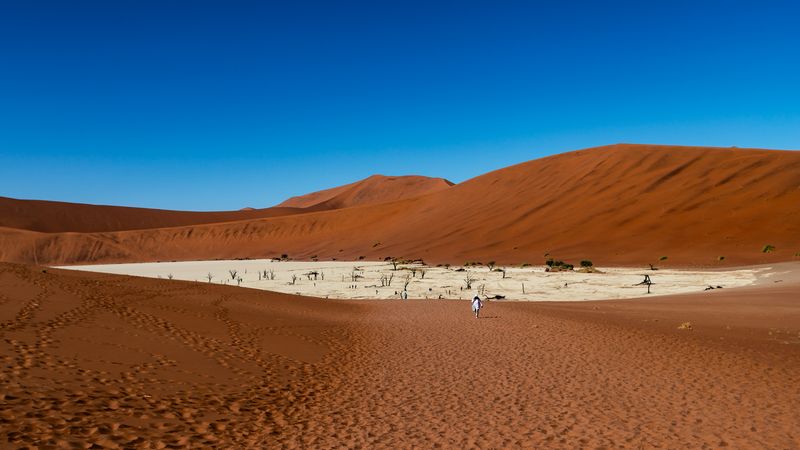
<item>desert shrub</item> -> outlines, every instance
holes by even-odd
[[[493,269],[496,264],[496,262],[494,261],[491,261],[487,262],[487,267],[491,270]]]
[[[377,243],[373,244],[373,248],[380,246],[382,244],[379,242],[375,242]]]
[[[691,322],[682,322],[678,327],[679,330],[692,330],[693,328],[693,327]]]
[[[529,263],[522,263],[521,266],[523,268],[529,267],[532,265]]]
[[[721,262],[721,261],[725,260],[726,257],[724,256],[719,256],[718,255],[717,260]]]
[[[666,256],[661,256],[659,259],[659,261],[664,261],[668,259],[668,257]]]
[[[776,249],[776,247],[774,245],[768,244],[762,248],[762,252],[765,253],[770,253],[775,251]]]
[[[365,258],[365,256],[360,256],[359,255],[358,260],[364,260]]]
[[[581,261],[580,262],[580,266],[585,268],[590,267],[594,266],[593,265],[592,261],[588,260],[583,260]]]
[[[555,262],[552,258],[548,258],[545,262],[546,265],[551,268],[554,267],[555,263]]]

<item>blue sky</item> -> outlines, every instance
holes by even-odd
[[[602,2],[413,2],[73,1],[0,0],[0,196],[191,210],[219,210],[269,206],[294,195],[351,182],[375,173],[439,176],[458,182],[497,168],[567,150],[624,142],[800,149],[800,6],[795,2],[610,1]]]

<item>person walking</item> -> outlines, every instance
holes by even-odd
[[[482,302],[479,296],[479,295],[476,294],[473,298],[471,303],[472,307],[472,311],[474,312],[476,319],[479,318],[480,309],[482,308]]]

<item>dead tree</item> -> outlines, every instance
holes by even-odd
[[[231,280],[236,280],[236,278],[238,271],[236,270],[229,270],[229,273],[231,277]]]
[[[652,284],[656,284],[651,281],[651,280],[649,275],[644,275],[644,280],[641,282],[634,285],[635,286],[646,285],[648,290],[647,291],[648,294],[651,293],[650,288]]]
[[[467,272],[465,277],[464,280],[466,287],[467,290],[471,289],[472,284],[475,280],[475,277],[469,272]]]
[[[420,269],[421,279],[424,279],[426,274],[426,270],[424,269]]]
[[[213,278],[213,274],[209,272],[206,276],[207,279],[210,284]]]
[[[291,278],[292,282],[291,280],[291,285],[293,285],[295,284],[297,279],[297,275],[293,274],[292,274]]]
[[[354,267],[351,272],[350,277],[352,282],[357,282],[359,278],[364,278],[363,273],[364,268],[358,267]]]

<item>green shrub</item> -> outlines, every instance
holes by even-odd
[[[593,265],[592,261],[588,260],[584,260],[580,261],[580,266],[583,267],[587,268],[589,267],[593,267]]]
[[[545,262],[546,265],[551,268],[554,267],[555,263],[553,259],[552,258],[548,258]]]
[[[661,256],[659,259],[659,261],[664,261],[668,259],[668,257],[666,256]]]
[[[762,248],[762,252],[765,253],[770,253],[775,251],[776,249],[776,247],[774,245],[768,244]]]

